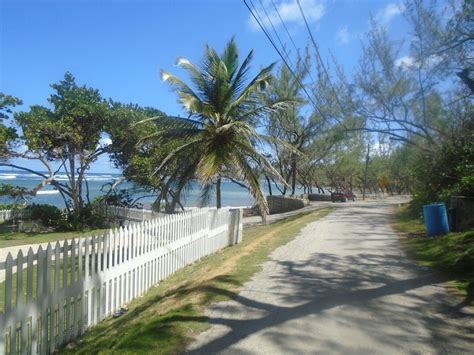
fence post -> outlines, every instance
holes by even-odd
[[[229,211],[230,215],[229,224],[229,244],[230,246],[235,245],[241,242],[242,240],[242,220],[243,210],[241,209],[235,209]]]

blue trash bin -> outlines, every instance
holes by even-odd
[[[446,207],[444,203],[434,203],[436,204],[424,205],[423,210],[424,220],[427,230],[428,236],[443,235],[449,233],[449,227]]]

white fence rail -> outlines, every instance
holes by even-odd
[[[17,210],[13,209],[15,210],[0,210],[0,223],[18,218],[28,218],[31,214],[31,212],[27,210],[20,210],[22,209]]]
[[[110,231],[106,235],[87,237],[50,245],[44,249],[40,246],[35,252],[31,247],[25,256],[20,250],[15,258],[9,253],[6,260],[0,262],[0,271],[5,273],[3,309],[0,313],[0,354],[41,354],[52,353],[62,345],[81,335],[86,329],[110,315],[122,305],[142,294],[151,287],[183,267],[222,248],[240,242],[242,234],[242,210],[217,209],[198,209],[149,221]]]
[[[133,222],[140,222],[153,219],[164,216],[166,214],[151,211],[151,210],[140,209],[128,208],[116,206],[110,206],[104,205],[100,207],[101,211],[100,211],[103,215],[107,216],[111,216],[125,220]]]

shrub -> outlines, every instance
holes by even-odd
[[[108,221],[106,217],[100,213],[100,209],[94,208],[93,204],[87,204],[82,207],[78,220],[76,220],[73,212],[65,216],[64,220],[61,225],[61,229],[68,230],[83,230],[100,228],[104,228],[108,227]]]
[[[31,213],[31,219],[36,220],[40,220],[44,226],[53,227],[57,227],[63,225],[65,217],[62,211],[58,208],[54,206],[46,204],[33,204],[26,207],[26,210],[29,210]]]
[[[7,210],[20,209],[24,207],[24,205],[23,204],[11,203],[6,204],[0,203],[0,210]]]

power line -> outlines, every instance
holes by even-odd
[[[261,7],[263,10],[266,16],[266,17],[272,28],[282,49],[285,53],[287,60],[291,63],[289,64],[293,65],[290,58],[289,59],[289,54],[286,49],[280,37],[277,32],[272,20],[271,19],[264,5],[263,4],[262,0],[259,0]]]
[[[250,7],[246,0],[242,0],[244,1],[244,3],[263,32],[285,64],[288,68],[290,72],[302,89],[313,106],[318,113],[326,120],[325,116],[322,112],[309,94],[304,85],[299,78],[295,73],[291,66],[289,66],[286,59],[276,45],[272,38],[269,34],[266,28],[261,21],[258,16],[254,13],[255,7],[253,4],[252,0],[250,0],[254,10]]]
[[[321,66],[325,74],[334,94],[337,102],[341,109],[341,110],[345,117],[346,115],[345,109],[340,100],[333,84],[331,81],[329,74],[325,66],[319,51],[319,49],[314,38],[312,33],[301,5],[300,0],[296,0],[298,6],[306,27],[309,33],[311,41],[315,49],[316,54],[319,60]]]
[[[292,35],[291,34],[286,25],[274,1],[275,0],[271,0],[273,8],[277,15],[282,25],[286,32],[286,33],[292,44],[295,50],[297,54],[299,50],[297,47]],[[312,75],[310,69],[305,66],[310,77],[310,79],[313,85],[315,85],[315,81]]]

